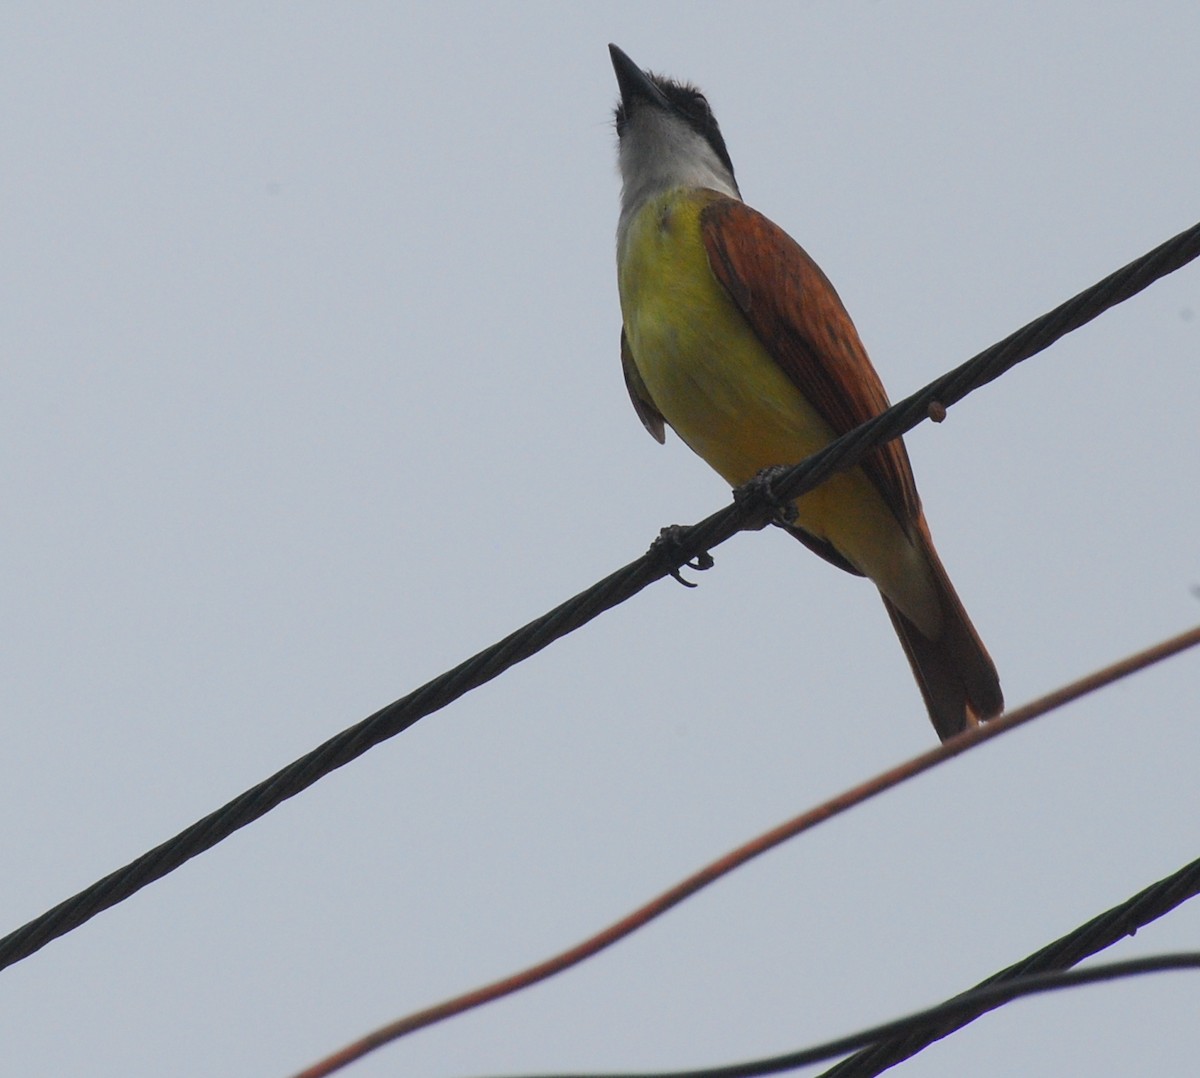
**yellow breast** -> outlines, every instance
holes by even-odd
[[[700,216],[706,193],[675,190],[648,202],[631,222],[620,259],[619,288],[625,328],[634,360],[653,400],[678,435],[732,485],[742,484],[767,465],[795,462],[829,442],[831,430],[776,365],[711,272],[700,231]]]

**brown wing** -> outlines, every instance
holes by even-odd
[[[665,443],[665,421],[652,399],[634,362],[624,329],[622,329],[620,343],[621,358],[626,386],[637,415],[648,432],[661,444]]]
[[[790,236],[760,213],[731,198],[716,194],[701,215],[702,236],[713,272],[779,366],[828,423],[838,436],[879,414],[889,406],[885,390],[838,295],[818,266]],[[860,465],[900,521],[908,526],[918,518],[921,508],[904,443],[897,439],[871,452]]]

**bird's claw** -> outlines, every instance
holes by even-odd
[[[733,494],[735,503],[743,507],[761,507],[765,505],[770,511],[758,524],[751,523],[747,525],[748,529],[758,530],[770,523],[777,523],[786,526],[793,524],[798,516],[794,502],[781,499],[774,490],[774,483],[791,469],[783,464],[762,468],[756,475],[743,485],[734,489]]]
[[[659,535],[651,544],[650,552],[670,565],[669,575],[685,587],[696,588],[697,584],[687,580],[682,576],[681,569],[686,567],[698,571],[704,571],[713,567],[714,560],[708,551],[703,551],[680,565],[676,564],[682,541],[683,528],[678,525],[671,525],[661,529]]]

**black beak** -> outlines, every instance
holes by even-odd
[[[616,45],[610,44],[609,49],[622,100],[622,108],[626,115],[631,114],[639,104],[651,104],[664,109],[670,109],[670,103],[659,89],[641,69]]]

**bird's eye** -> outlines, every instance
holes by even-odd
[[[686,103],[684,107],[688,115],[697,120],[712,121],[712,112],[708,102],[703,94],[695,92]]]

